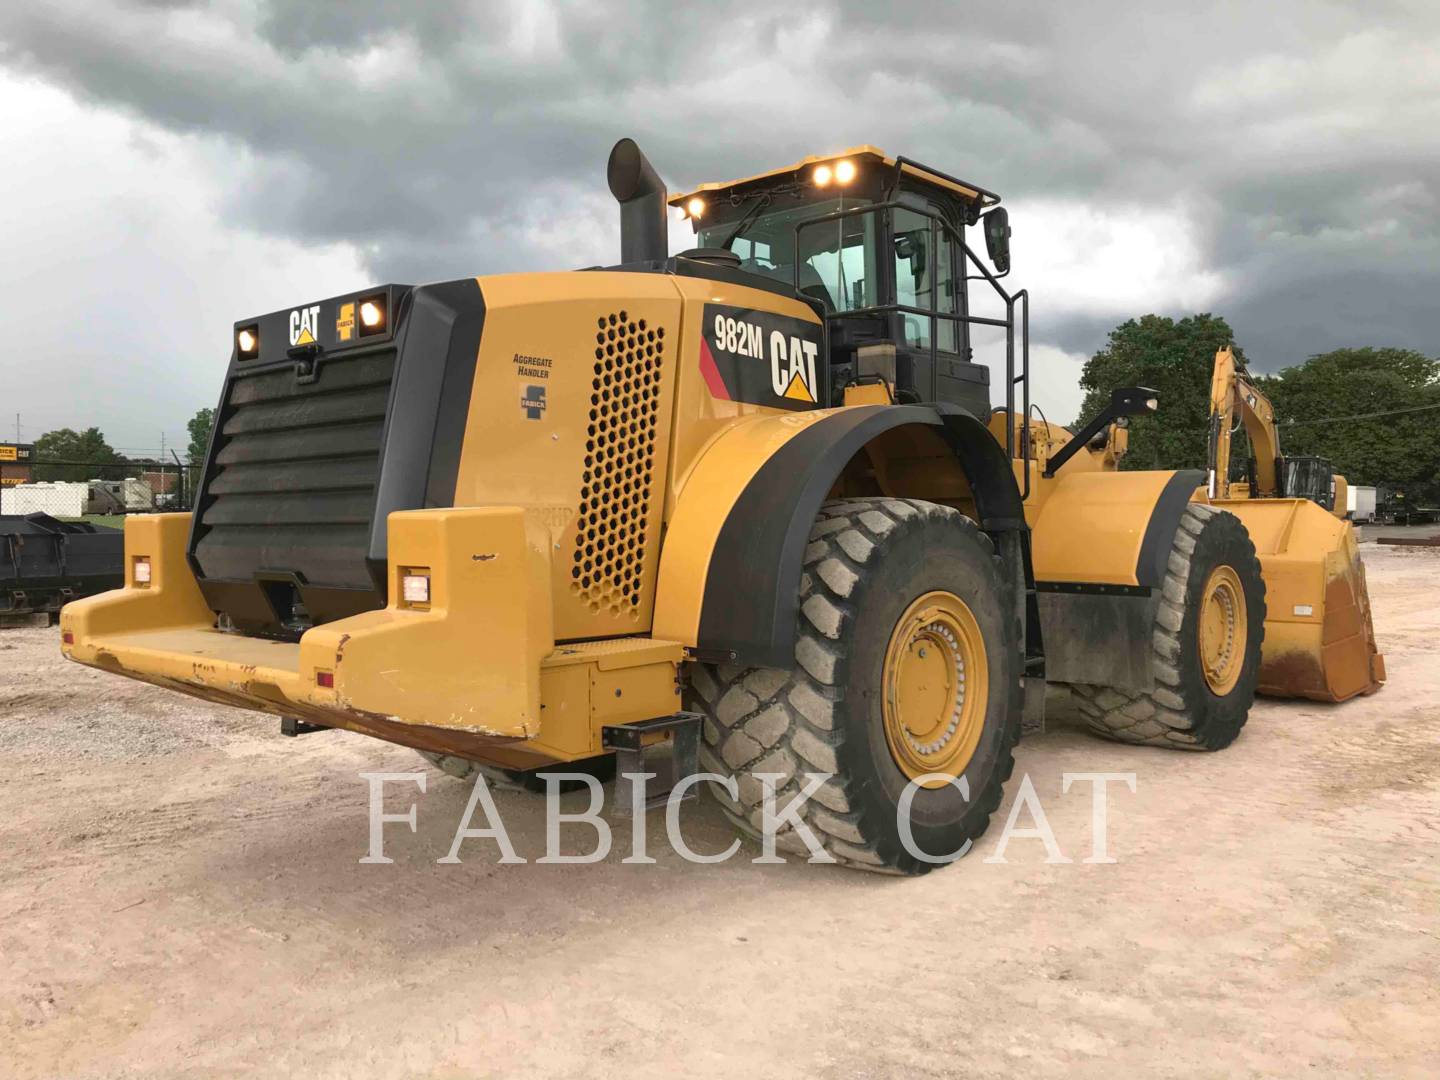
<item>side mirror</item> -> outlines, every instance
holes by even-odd
[[[987,253],[992,263],[1000,274],[1005,274],[1010,268],[1010,255],[1009,244],[1011,229],[1008,223],[1008,210],[1003,207],[997,207],[982,217]]]
[[[1152,389],[1137,386],[1112,389],[1110,412],[1115,417],[1124,417],[1146,415],[1158,409],[1158,392]]]
[[[922,233],[917,231],[895,235],[894,246],[897,257],[906,261],[909,265],[910,272],[917,282],[923,278],[928,268],[928,248]]]

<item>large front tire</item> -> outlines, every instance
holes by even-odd
[[[1105,686],[1072,684],[1079,709],[1093,732],[1115,741],[1198,750],[1219,750],[1233,743],[1244,726],[1257,689],[1265,615],[1265,587],[1258,558],[1246,528],[1235,515],[1205,504],[1192,503],[1186,508],[1174,538],[1152,631],[1150,658],[1155,687],[1146,693]]]
[[[711,787],[737,831],[753,837],[761,836],[766,774],[775,775],[775,806],[784,808],[814,772],[830,775],[800,814],[826,853],[840,863],[864,869],[915,874],[960,854],[984,832],[1010,774],[1020,721],[1020,633],[989,538],[952,508],[915,500],[856,499],[823,506],[806,549],[793,669],[691,665],[687,707],[705,716],[700,760],[707,771],[734,778],[738,801],[720,784]],[[956,785],[933,779],[915,788],[909,822],[912,845],[934,862],[907,851],[897,810],[908,784],[932,772],[962,780],[968,799]],[[792,829],[777,834],[777,847],[800,854],[810,851]]]

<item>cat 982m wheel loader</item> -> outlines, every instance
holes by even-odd
[[[621,206],[622,258],[617,266],[376,287],[238,321],[195,513],[129,519],[124,589],[69,605],[62,616],[63,649],[73,660],[208,699],[414,746],[458,773],[479,767],[519,772],[616,756],[626,768],[665,751],[725,778],[714,790],[739,831],[759,830],[764,775],[777,776],[781,806],[816,773],[828,775],[801,812],[832,857],[858,867],[917,873],[980,834],[1000,799],[1024,715],[1040,720],[1046,679],[1076,686],[1103,735],[1169,746],[1216,750],[1236,739],[1256,689],[1266,599],[1254,547],[1240,519],[1204,502],[1200,471],[1115,472],[1124,417],[1157,407],[1149,390],[1122,387],[1080,436],[1037,440],[1029,423],[1028,295],[1005,292],[1010,228],[993,192],[867,145],[668,199],[699,235],[696,248],[669,256],[665,187],[633,142],[622,139],[610,156],[608,181]],[[973,351],[986,331],[1005,343],[998,402]],[[972,310],[972,286],[998,300],[999,315]],[[966,240],[983,230],[986,258]]]

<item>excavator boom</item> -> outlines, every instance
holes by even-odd
[[[1273,406],[1269,399],[1246,375],[1229,346],[1217,352],[1212,375],[1209,452],[1208,459],[1209,494],[1211,498],[1228,498],[1230,494],[1229,465],[1235,411],[1239,411],[1255,459],[1255,488],[1251,496],[1274,497],[1281,494],[1280,471],[1281,456]]]

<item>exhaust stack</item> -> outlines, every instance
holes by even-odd
[[[623,138],[616,143],[610,154],[607,166],[607,179],[612,193],[619,203],[621,212],[621,263],[629,263],[653,261],[662,262],[668,257],[666,205],[667,192],[664,184],[633,139]]]

